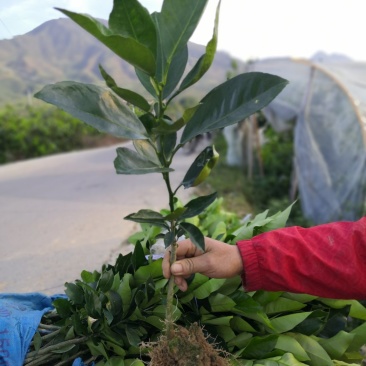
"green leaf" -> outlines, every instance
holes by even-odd
[[[87,283],[91,283],[95,282],[95,279],[93,273],[89,272],[90,271],[83,270],[81,273],[81,277],[84,282]]]
[[[159,134],[166,134],[178,131],[185,125],[188,123],[188,122],[192,117],[197,109],[198,109],[199,105],[196,105],[195,107],[189,108],[184,111],[183,116],[174,122],[164,120],[160,122],[159,126],[158,126],[152,130],[154,133]]]
[[[147,298],[148,302],[149,301],[154,297],[155,293],[155,283],[151,276],[149,277],[147,281],[145,283],[145,290]]]
[[[109,359],[110,365],[111,366],[125,366],[124,360],[123,360],[126,354],[126,352],[123,348],[112,342],[104,342],[107,349],[111,350],[115,354],[123,357],[112,357]]]
[[[107,355],[105,347],[102,342],[96,343],[91,339],[86,342],[86,343],[92,355],[97,356],[103,355],[105,358],[106,359],[108,360],[108,355]]]
[[[198,215],[201,213],[210,205],[215,201],[217,197],[217,193],[216,192],[209,195],[196,198],[187,203],[184,207],[186,208],[185,212],[180,216],[179,220],[190,218]]]
[[[135,140],[134,139],[133,144],[136,150],[141,157],[150,161],[158,166],[162,165],[161,164],[154,147],[150,141],[151,140]]]
[[[262,306],[246,293],[242,291],[237,291],[230,296],[236,302],[236,306],[233,311],[236,313],[257,321],[265,325],[270,328],[272,327],[271,323],[268,317],[263,310]]]
[[[161,260],[157,260],[144,266],[140,266],[136,272],[135,271],[134,278],[135,284],[138,285],[145,284],[148,280],[149,278],[158,279],[162,278],[163,277],[162,272],[162,262]]]
[[[193,2],[190,0],[165,0],[162,7],[161,13],[155,13],[154,21],[157,29],[158,38],[157,69],[156,78],[165,85],[168,71],[172,63],[174,56],[178,53],[187,45],[188,41],[196,28],[201,17],[208,0],[197,0]]]
[[[128,175],[133,174],[139,174],[160,173],[173,171],[173,169],[157,165],[149,160],[144,159],[141,155],[134,151],[124,147],[120,147],[116,150],[118,155],[114,161],[114,164],[117,174],[124,174]]]
[[[155,118],[153,114],[151,113],[146,113],[140,116],[139,117],[140,121],[141,121],[149,135],[151,135],[151,131],[153,128],[155,124]]]
[[[186,126],[181,137],[181,143],[184,144],[196,136],[210,131],[225,127],[238,122],[248,117],[268,104],[281,92],[288,82],[280,77],[263,73],[254,72],[239,75],[227,81],[210,91],[201,101],[201,105]]]
[[[253,294],[252,298],[263,306],[264,306],[272,302],[277,300],[281,296],[282,292],[272,292],[260,290],[258,290]]]
[[[288,335],[280,335],[278,338],[275,348],[278,349],[294,354],[297,360],[302,361],[309,361],[310,359],[306,352],[300,344],[295,339]]]
[[[73,326],[76,334],[79,335],[85,335],[85,334],[87,331],[87,323],[86,325],[84,314],[83,315],[83,319],[81,319],[81,313],[77,312],[77,313],[72,314],[70,318],[72,326]]]
[[[68,297],[71,301],[73,303],[76,305],[79,305],[84,303],[84,294],[83,289],[79,286],[73,283],[65,283],[65,288],[66,286],[65,292]]]
[[[237,336],[235,334],[229,326],[217,326],[216,329],[217,333],[226,343],[231,342],[229,341],[233,339]]]
[[[213,146],[207,146],[197,157],[192,164],[185,175],[181,184],[186,188],[194,187],[198,185],[204,181],[208,176],[213,168],[216,164],[219,157],[219,155]]]
[[[165,134],[160,136],[159,138],[162,150],[167,161],[168,160],[171,158],[174,149],[176,145],[177,137],[177,133],[174,132],[174,133]]]
[[[111,289],[111,290],[116,291],[118,290],[121,280],[119,273],[117,272],[114,276],[113,283]]]
[[[340,332],[331,338],[327,339],[323,339],[321,338],[319,339],[319,343],[327,352],[333,359],[340,359],[344,354],[350,345],[352,343],[355,336],[354,334],[348,333],[344,331],[340,331]]]
[[[62,298],[55,299],[52,303],[55,308],[57,312],[62,318],[66,318],[69,317],[72,313],[72,306],[70,302],[66,299]]]
[[[102,304],[97,292],[87,285],[83,284],[82,283],[84,292],[85,300],[85,308],[89,316],[93,318],[97,319],[101,316],[102,312]]]
[[[293,354],[289,353],[285,353],[283,356],[279,356],[268,358],[264,360],[260,360],[254,363],[255,366],[259,365],[264,366],[306,366],[308,365],[297,360]]]
[[[274,301],[269,303],[265,305],[264,309],[267,314],[274,314],[278,313],[291,312],[302,309],[303,308],[307,305],[300,302],[280,297]]]
[[[289,335],[298,341],[305,351],[310,358],[311,362],[310,364],[315,365],[329,366],[333,366],[333,362],[323,347],[321,347],[317,341],[310,337],[302,334],[296,333],[290,333]]]
[[[76,345],[74,344],[70,344],[68,345],[60,346],[59,348],[55,349],[52,350],[51,353],[60,354],[66,353],[73,349]]]
[[[140,4],[137,0],[114,0],[113,8],[109,18],[109,26],[111,31],[116,34],[133,39],[145,46],[155,55],[156,53],[157,45],[156,30],[155,25],[147,9]]]
[[[304,303],[310,302],[313,300],[317,299],[318,297],[316,296],[304,294],[298,294],[285,292],[285,293],[282,294],[282,296],[292,300]]]
[[[117,85],[115,81],[104,69],[100,64],[99,67],[102,76],[106,82],[106,85],[113,90],[114,93],[127,102],[147,112],[150,110],[150,105],[144,97],[133,91],[119,87]]]
[[[165,219],[166,220],[171,221],[175,221],[181,218],[184,213],[186,210],[186,208],[184,207],[178,207],[172,212],[164,217]]]
[[[45,86],[41,91],[35,94],[35,97],[60,108],[98,130],[118,137],[122,137],[130,139],[147,139],[146,131],[142,123],[133,113],[129,108],[125,106],[115,94],[104,88],[95,85],[78,83],[76,82],[66,81]]]
[[[129,215],[124,218],[126,220],[132,221],[140,223],[148,223],[154,225],[163,227],[167,229],[169,228],[169,227],[166,222],[164,216],[163,216],[158,212],[151,210],[146,209],[142,209],[135,213]]]
[[[217,240],[221,240],[225,237],[227,233],[226,229],[226,225],[225,222],[221,222],[223,221],[219,222],[218,222],[213,233],[211,235],[212,238]]]
[[[38,352],[40,350],[42,343],[42,339],[40,333],[37,331],[36,331],[33,337],[33,344],[35,352]]]
[[[205,251],[205,244],[204,237],[201,231],[195,225],[185,222],[183,222],[179,224],[180,226],[185,232],[189,237],[194,245],[199,249],[202,251]]]
[[[365,322],[359,326],[351,331],[350,334],[354,335],[355,336],[353,341],[348,350],[346,351],[354,351],[358,352],[361,346],[365,344],[366,344],[366,322]]]
[[[127,272],[128,272],[131,265],[131,260],[132,254],[131,252],[125,255],[119,254],[119,256],[117,258],[115,266],[115,270],[118,271],[119,274],[122,279]]]
[[[123,362],[125,362],[125,365],[123,366],[145,366],[145,363],[138,359],[127,359]]]
[[[154,87],[152,83],[152,77],[140,70],[136,68],[135,67],[135,71],[136,75],[141,83],[148,92],[155,98],[157,98],[157,91]]]
[[[159,121],[159,125],[158,126],[153,128],[152,131],[153,133],[165,135],[168,134],[173,134],[171,133],[176,132],[179,130],[184,126],[186,122],[181,118],[174,122],[172,122],[168,120],[163,120]]]
[[[135,246],[134,250],[132,254],[131,261],[133,268],[135,272],[141,267],[147,265],[148,262],[146,258],[145,259],[145,254],[141,244],[140,242],[137,242]]]
[[[212,294],[209,298],[209,302],[211,306],[211,310],[214,312],[226,312],[230,311],[235,307],[236,303],[230,297],[223,295],[219,293],[215,293],[217,294]]]
[[[231,328],[236,332],[238,333],[242,332],[246,332],[255,333],[256,331],[253,327],[252,325],[251,325],[246,321],[242,318],[238,316],[235,316],[230,323]]]
[[[138,331],[133,327],[129,325],[127,325],[126,328],[126,334],[130,345],[137,346],[139,345],[141,341]]]
[[[273,328],[276,333],[282,333],[287,332],[291,330],[307,318],[312,312],[304,312],[300,313],[296,313],[279,317],[270,320]]]
[[[105,292],[111,289],[112,286],[114,281],[114,274],[112,269],[107,271],[103,272],[99,280],[97,285],[97,289],[103,292]]]
[[[118,315],[122,312],[123,308],[123,305],[121,296],[115,291],[110,290],[106,294],[109,300],[109,310],[113,316],[117,316]]]
[[[261,232],[265,232],[270,231],[276,229],[285,227],[293,206],[296,202],[293,202],[292,204],[283,211],[281,213],[281,211],[271,217],[272,220],[261,228]]]
[[[75,22],[109,48],[117,55],[135,67],[152,76],[155,74],[156,65],[154,53],[147,47],[132,38],[119,35],[114,33],[97,20],[88,15],[80,14],[65,10],[65,9],[56,8]]]
[[[150,316],[143,320],[148,323],[152,325],[161,331],[164,329],[164,324],[163,319],[157,316]]]
[[[217,325],[221,325],[230,326],[230,320],[234,317],[232,316],[218,317],[212,318],[213,315],[209,315],[210,319],[205,319],[204,315],[202,318],[202,323],[204,324]]]
[[[165,317],[166,311],[166,306],[164,305],[158,305],[158,306],[154,308],[152,312],[153,312],[154,315],[162,319],[166,318]],[[182,313],[178,307],[176,306],[174,307],[173,316],[173,321],[176,321],[181,317]]]
[[[235,337],[230,340],[227,345],[230,347],[234,346],[240,349],[243,348],[248,345],[248,344],[250,340],[253,336],[251,333],[244,333],[246,332],[238,334],[236,337]]]
[[[275,347],[277,342],[278,336],[274,335],[269,335],[262,337],[256,337],[252,338],[241,354],[240,352],[240,357],[250,359],[261,359],[266,357],[266,355],[270,353]]]
[[[67,332],[65,336],[65,340],[67,340],[74,339],[75,337],[75,333],[74,328],[72,325]]]
[[[179,88],[179,92],[181,92],[189,87],[195,83],[202,78],[202,77],[208,70],[211,66],[216,52],[218,38],[218,34],[219,14],[220,10],[221,0],[220,0],[217,6],[216,13],[214,29],[212,38],[207,45],[205,54],[201,56],[191,71],[187,75],[182,82]]]
[[[204,299],[208,297],[214,292],[221,288],[224,284],[225,283],[225,279],[209,279],[209,280],[205,282],[198,287],[193,291],[194,295],[197,299]]]
[[[174,90],[178,84],[185,70],[187,64],[188,58],[188,46],[184,46],[179,52],[175,54],[168,72],[166,83],[163,90],[163,99],[167,98]]]
[[[329,313],[325,311],[318,309],[319,310],[314,310],[306,319],[295,327],[293,331],[299,333],[301,333],[307,335],[317,334],[321,331],[323,330],[329,316]]]
[[[355,300],[336,300],[323,298],[319,298],[320,301],[328,306],[336,309],[340,309],[345,307],[347,306],[351,306],[349,316],[359,319],[366,320],[366,309],[359,301]]]
[[[122,303],[124,313],[127,312],[130,306],[132,297],[132,292],[130,286],[130,278],[133,276],[129,273],[125,274],[121,281],[119,288],[118,288],[117,292],[123,301],[123,305]]]
[[[173,244],[176,238],[175,237],[174,233],[173,233],[169,231],[165,234],[164,238],[164,242],[165,248],[167,248],[172,244]]]

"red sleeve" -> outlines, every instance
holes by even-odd
[[[366,216],[356,222],[340,222],[321,225],[310,228],[292,227],[276,230],[258,235],[250,240],[240,241],[237,244],[243,260],[244,267],[243,282],[247,291],[261,290],[274,291],[285,291],[310,294],[322,297],[341,299],[366,299]]]

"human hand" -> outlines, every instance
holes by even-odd
[[[200,273],[212,278],[229,278],[241,274],[243,270],[243,264],[240,253],[236,245],[231,245],[209,238],[205,238],[205,253],[198,249],[189,239],[178,242],[177,255],[177,261],[170,267],[170,248],[167,248],[162,264],[164,277],[169,278],[174,275],[175,284],[183,291],[186,291],[188,287],[186,280],[191,274]]]

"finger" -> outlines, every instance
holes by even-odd
[[[162,264],[163,276],[168,279],[169,279],[171,275],[170,266],[170,246],[165,252],[165,253]]]
[[[193,244],[191,240],[187,239],[184,240],[180,241],[179,240],[178,245],[176,251],[176,257],[179,259],[189,257],[191,257],[202,254],[202,251],[198,250],[198,248]]]
[[[185,279],[179,276],[178,276],[174,278],[174,281],[175,283],[181,291],[186,291],[188,289],[188,285]]]
[[[205,274],[208,268],[207,258],[203,258],[202,256],[198,256],[198,257],[187,258],[180,260],[179,260],[172,264],[170,268],[170,272],[175,276],[179,276],[186,277],[192,274],[196,273],[200,273]]]
[[[186,239],[179,242],[177,247],[176,250],[176,255],[177,259],[181,259],[187,257],[192,257],[196,255],[202,254],[190,240]],[[171,249],[172,248],[168,247],[165,253],[162,264],[163,274],[165,278],[170,278],[171,274],[170,263],[170,257]]]

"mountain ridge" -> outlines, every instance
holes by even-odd
[[[133,67],[122,60],[97,40],[69,19],[65,18],[47,21],[24,35],[17,36],[12,39],[0,41],[0,105],[2,105],[19,100],[33,94],[47,84],[68,80],[103,85],[104,83],[99,71],[99,64],[101,64],[120,86],[147,95],[136,76]],[[213,87],[226,80],[226,73],[230,69],[232,59],[228,53],[218,51],[216,55],[212,66],[205,76],[194,86],[189,91],[195,98],[200,98]],[[196,61],[205,51],[205,46],[189,43],[189,54],[188,69],[192,68]]]

